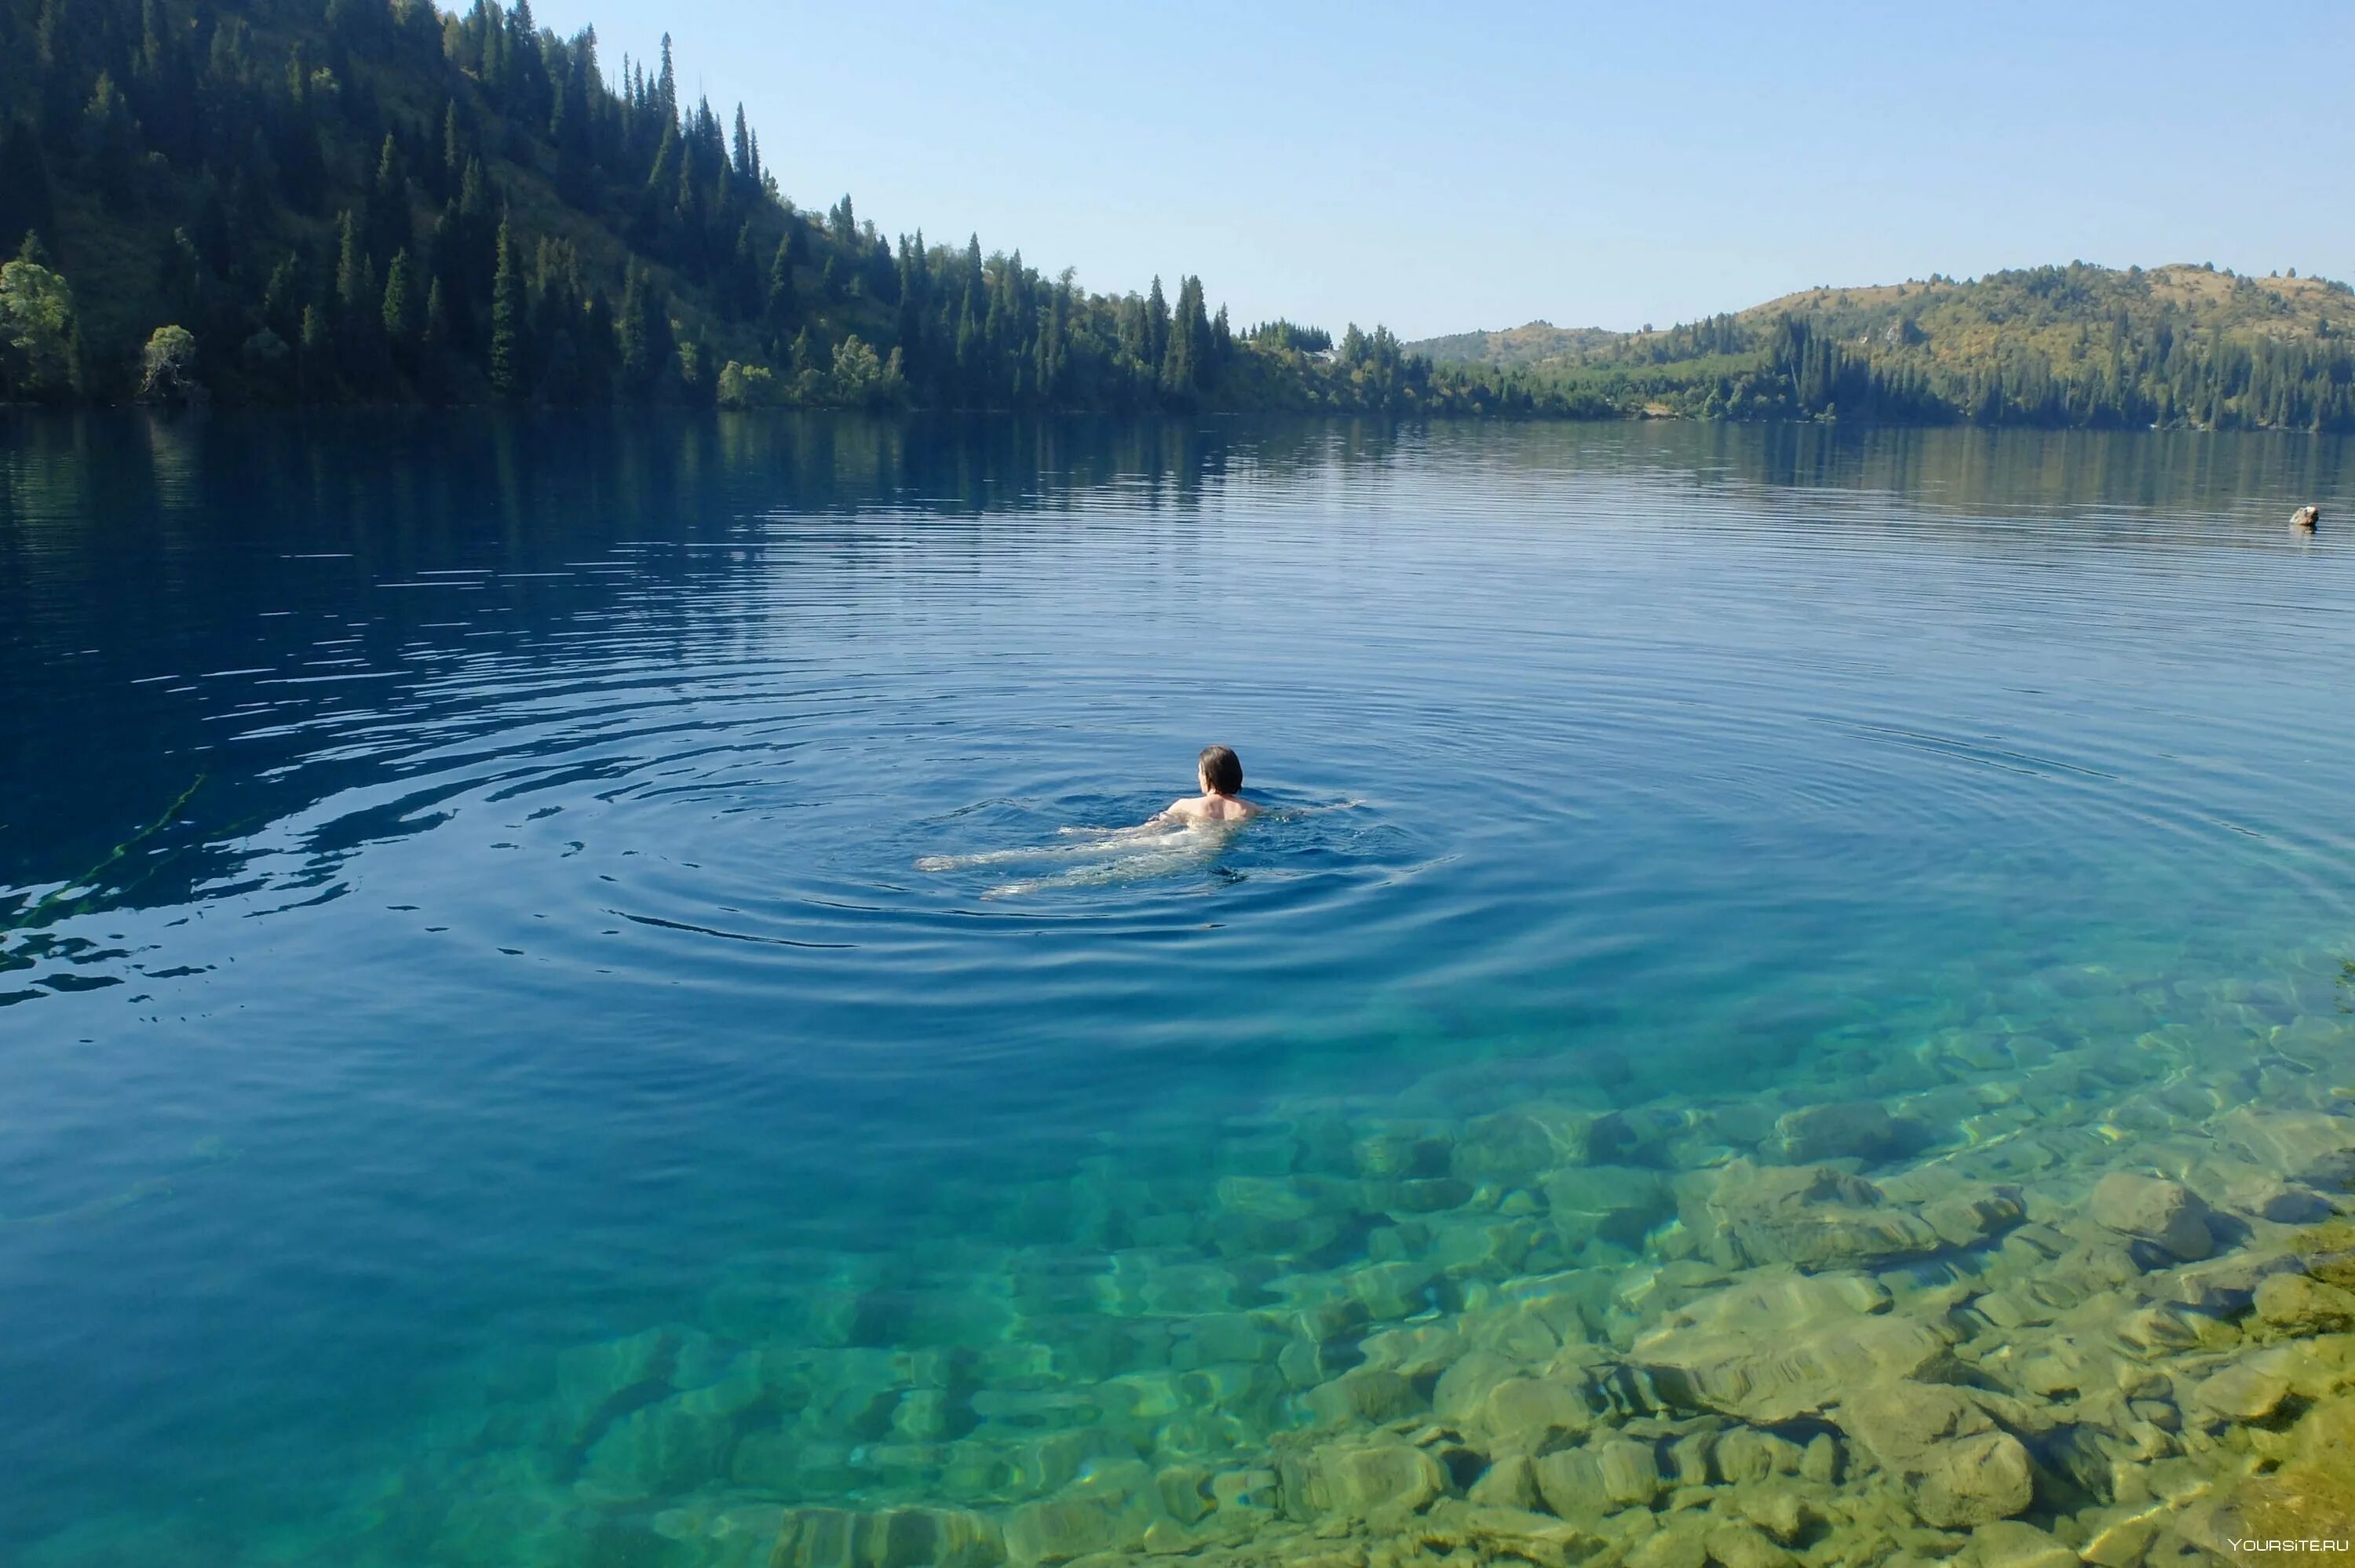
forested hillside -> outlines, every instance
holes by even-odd
[[[1408,363],[1389,334],[1351,332],[1332,353],[1286,325],[1237,333],[1195,278],[1119,296],[1091,292],[1007,256],[879,234],[846,196],[820,214],[795,207],[746,118],[681,101],[670,52],[609,71],[593,30],[566,39],[536,26],[527,0],[445,16],[425,0],[0,0],[0,254],[20,255],[0,277],[0,398],[69,401],[204,397],[236,402],[655,400],[960,407],[1406,408],[1429,406],[1428,366]]]
[[[1966,283],[1945,278],[1873,288],[1814,290],[1658,333],[1562,334],[1540,323],[1503,334],[1467,334],[1405,346],[1442,360],[1440,384],[1465,376],[1491,389],[1496,406],[1538,414],[1652,413],[1728,418],[1823,418],[2102,427],[2157,425],[2339,430],[2355,429],[2355,292],[2343,283],[2295,276],[2253,278],[2191,265],[2118,270],[2082,264],[1998,272]]]
[[[2328,429],[2355,429],[2354,296],[2343,284],[2179,267],[2117,271],[2081,264],[1869,289],[1814,291],[1658,333],[1530,326],[1403,344],[1383,329],[1329,334],[1283,320],[1238,331],[1194,276],[1120,294],[1092,292],[1011,255],[881,233],[843,196],[819,212],[799,208],[745,116],[681,101],[666,39],[656,59],[608,65],[593,30],[566,38],[536,26],[527,0],[444,15],[428,0],[0,0],[0,401],[695,403],[981,408],[1282,409],[1590,418],[1650,416]]]

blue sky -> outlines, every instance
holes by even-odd
[[[1660,325],[1821,283],[1863,283],[2075,259],[2355,274],[2349,122],[2334,82],[2355,48],[2355,5],[2285,0],[2252,10],[2210,4],[1727,5],[981,5],[542,0],[538,19],[567,33],[593,21],[609,70],[671,32],[683,92],[706,92],[723,117],[741,100],[788,196],[821,208],[847,190],[882,230],[1014,249],[1049,273],[1071,265],[1089,288],[1125,290],[1191,270],[1244,323],[1280,313],[1321,324],[1384,322],[1409,336],[1548,318],[1561,325]]]

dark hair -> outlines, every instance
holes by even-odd
[[[1235,752],[1223,745],[1213,745],[1205,747],[1199,755],[1199,765],[1202,775],[1214,793],[1231,795],[1241,789],[1243,779],[1241,765]]]

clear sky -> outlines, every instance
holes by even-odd
[[[1121,291],[1196,271],[1241,323],[1278,314],[1328,326],[1382,322],[1410,337],[1546,318],[1560,325],[1660,325],[1821,283],[1863,283],[2080,259],[2120,266],[2179,261],[2355,277],[2355,169],[2343,79],[2355,47],[2355,2],[2281,0],[2254,8],[2170,0],[1890,4],[1231,4],[1008,3],[540,0],[537,18],[567,33],[593,21],[609,72],[671,32],[683,94],[706,93],[723,118],[741,101],[788,196],[821,208],[847,191],[883,231],[1013,249],[1050,274],[1071,265],[1086,287]]]

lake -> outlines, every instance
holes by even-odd
[[[2101,1288],[2137,1307],[2177,1287],[2178,1263],[2084,1230],[2086,1192],[2114,1169],[2172,1176],[2211,1206],[2220,1252],[2321,1214],[2355,1077],[2355,715],[2346,442],[2291,437],[1737,427],[955,420],[450,415],[0,417],[0,1558],[34,1564],[763,1564],[970,1563],[1199,1547],[1478,1487],[1513,1444],[1464,1349],[1581,1387],[1585,1413],[1547,1429],[1652,1446],[1741,1428],[1840,1447],[1847,1487],[1878,1451],[1819,1390],[1780,1415],[1673,1387],[1661,1314],[1775,1265],[1938,1298],[1954,1351],[2005,1389],[1987,1336],[2060,1333],[2094,1288],[2025,1324],[1966,1304],[2030,1274],[2133,1255]],[[1710,1182],[1816,1167],[1852,1184],[1828,1212],[1891,1214],[1876,1240],[1788,1253]],[[1188,792],[1205,743],[1234,746],[1267,815],[1231,834],[1110,835]],[[2249,1294],[2166,1306],[2193,1315],[2161,1466],[2226,1466],[2182,1390],[2232,1348]],[[2076,1541],[2135,1499],[2034,1433],[2038,1525]],[[1354,1511],[1339,1458],[1404,1454]],[[1935,1203],[1966,1179],[1980,1216],[1953,1234]],[[1573,1516],[1548,1481],[1516,1505]]]

